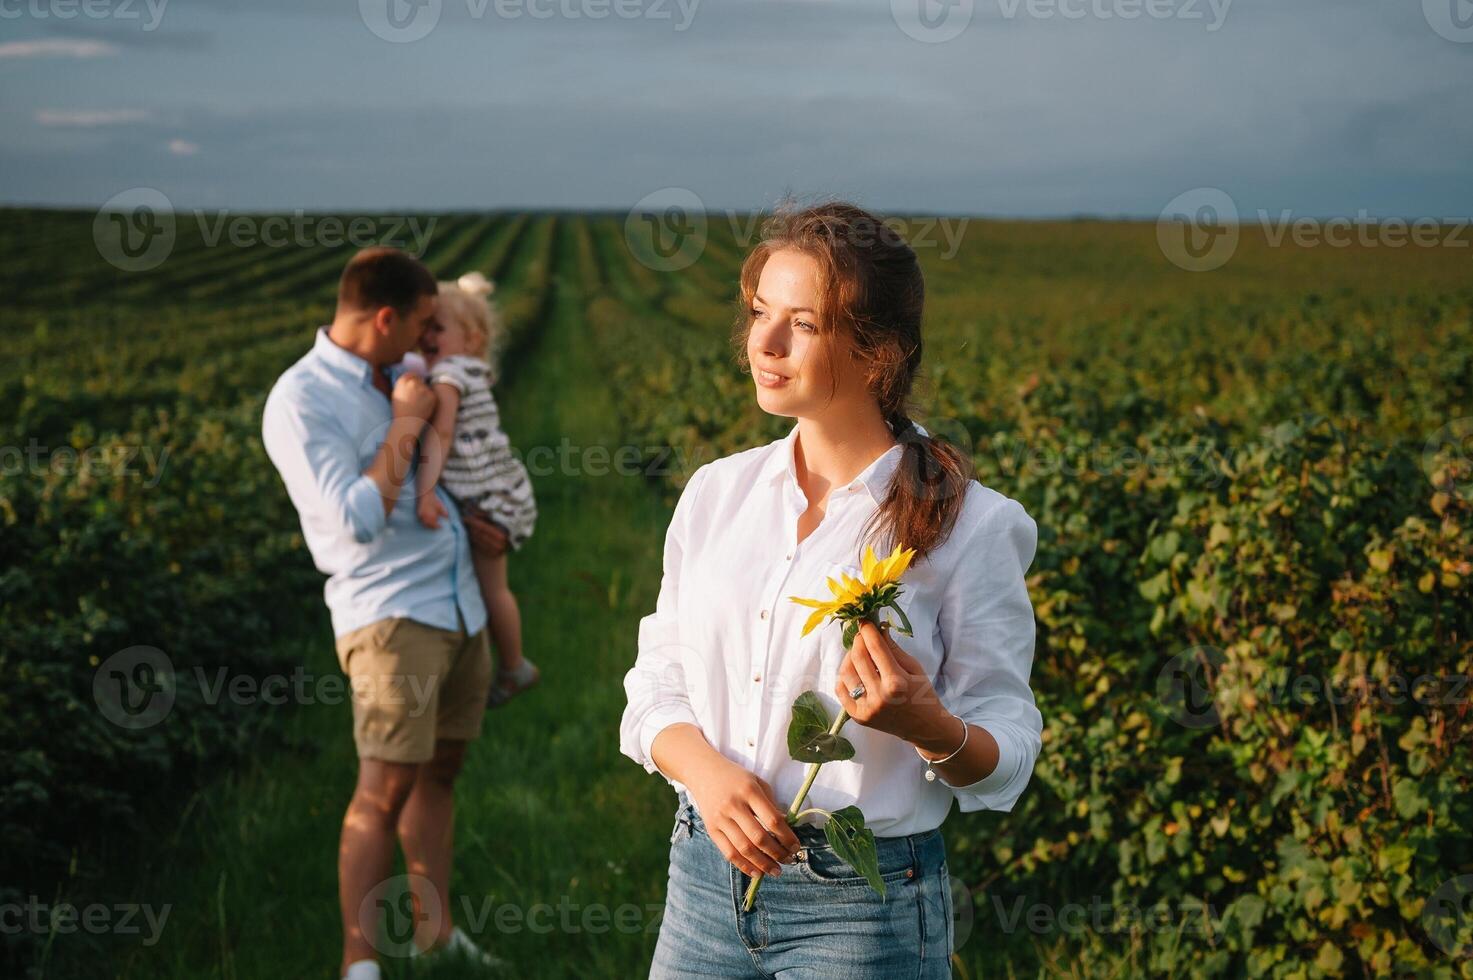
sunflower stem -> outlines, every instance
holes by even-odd
[[[821,812],[823,811],[802,811],[802,805],[823,763],[810,763],[807,768],[804,781],[797,796],[788,809],[787,817],[789,824],[809,812]],[[756,893],[763,879],[764,875],[758,874],[751,879],[744,899],[744,911],[751,911],[754,905]],[[833,723],[828,731],[829,735],[836,735],[849,719],[847,711],[841,708]]]
[[[790,806],[787,813],[787,820],[791,824],[807,812],[826,812],[824,811],[803,811],[802,805],[817,775],[822,763],[809,763],[804,781],[796,798]],[[754,905],[756,893],[763,879],[764,875],[758,874],[751,879],[744,900],[744,911],[751,911]],[[870,609],[860,618],[884,629],[890,628],[891,624],[880,619],[879,609]],[[850,717],[846,710],[841,707],[828,732],[836,736]],[[909,635],[909,623],[904,614],[892,600],[888,605],[895,609],[905,621],[906,631]]]

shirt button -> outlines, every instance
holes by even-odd
[[[768,617],[768,610],[763,609],[760,614],[760,618],[764,620]]]
[[[751,747],[755,745],[754,739],[748,737],[747,742],[747,746]]]
[[[753,678],[754,682],[760,683],[761,679],[761,674],[756,674]]]
[[[791,560],[793,557],[793,555],[794,554],[790,553],[785,556],[786,560]]]

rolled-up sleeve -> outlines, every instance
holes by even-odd
[[[660,772],[649,752],[656,736],[668,726],[683,722],[699,725],[687,687],[683,662],[686,648],[682,646],[678,615],[679,581],[690,527],[695,518],[700,490],[709,471],[709,464],[695,471],[679,498],[664,541],[662,582],[654,611],[639,621],[637,661],[623,679],[628,701],[620,723],[620,751],[652,773]]]
[[[982,517],[961,551],[961,558],[944,593],[938,617],[945,652],[937,687],[943,705],[968,723],[985,729],[997,743],[999,755],[995,771],[973,784],[951,787],[961,811],[1011,810],[1027,784],[1041,746],[1042,721],[1029,683],[1035,643],[1035,619],[1024,578],[1036,552],[1037,525],[1017,501],[1007,500]]]
[[[290,498],[304,522],[335,528],[362,544],[372,540],[386,527],[387,517],[378,487],[359,467],[358,450],[330,412],[316,406],[303,392],[278,387],[272,391],[263,411],[262,433],[265,450],[283,479]]]

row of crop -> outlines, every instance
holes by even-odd
[[[355,246],[378,240],[419,251],[432,266],[485,233],[497,217],[464,215],[417,215],[389,220],[360,215],[240,215],[201,213],[176,216],[167,252],[157,264],[137,270],[109,244],[105,232],[100,242],[89,214],[85,223],[76,214],[55,219],[66,233],[26,239],[0,276],[28,305],[62,307],[117,300],[132,302],[150,297],[167,303],[188,300],[248,300],[256,290],[283,296],[302,295],[296,290],[322,288],[336,279],[335,271]]]
[[[281,352],[306,343],[312,326],[326,321],[331,311],[331,286],[347,253],[337,252],[305,262],[302,256],[285,255],[291,274],[283,273],[280,282],[257,289],[248,276],[223,277],[211,290],[241,291],[240,302],[201,309],[197,294],[183,294],[144,313],[137,300],[50,308],[28,306],[13,311],[9,337],[13,356],[0,371],[0,385],[7,385],[10,403],[20,405],[19,419],[47,418],[45,425],[24,424],[28,432],[63,433],[73,419],[86,419],[104,429],[127,421],[132,407],[160,403],[173,393],[202,405],[226,403],[257,388],[259,381],[253,362],[280,363]],[[491,219],[464,222],[465,227],[426,255],[436,271],[482,267],[492,270],[505,262],[523,216],[498,225]]]
[[[721,295],[698,295],[682,284],[684,272],[658,273],[641,264],[612,222],[594,225],[593,248],[607,276],[607,290],[590,298],[586,311],[588,326],[620,394],[622,428],[630,445],[646,447],[652,463],[659,456],[670,479],[666,492],[678,489],[703,461],[780,436],[785,424],[757,409],[747,378],[738,372],[731,340],[735,306]],[[717,256],[702,256],[706,282],[721,283],[732,272]]]
[[[916,400],[916,418],[970,450],[982,481],[1022,501],[1040,526],[1040,548],[1028,582],[1041,629],[1033,679],[1047,730],[1032,786],[1013,814],[954,818],[947,824],[952,870],[972,886],[985,942],[1020,938],[998,909],[1106,906],[1115,918],[1054,943],[1087,972],[1289,976],[1445,972],[1472,925],[1458,881],[1473,868],[1473,730],[1466,679],[1473,673],[1473,513],[1468,452],[1452,417],[1467,403],[1468,295],[1454,279],[1410,297],[1394,284],[1326,298],[1287,286],[1213,306],[1143,283],[1159,305],[1134,307],[1093,271],[1054,271],[1074,300],[1040,299],[1027,327],[1009,321],[1027,300],[954,275],[933,276],[927,384]],[[675,447],[671,492],[703,461],[773,439],[792,422],[763,418],[732,360],[722,296],[708,296],[704,314],[680,317],[673,272],[654,287],[608,228],[594,243],[610,286],[587,307],[589,333],[618,383],[623,426],[636,443]],[[1146,910],[1165,926],[1120,925],[1121,910]],[[1426,434],[1440,425],[1455,430],[1438,455]]]
[[[511,261],[502,262],[506,282],[499,283],[497,298],[503,333],[493,354],[494,375],[499,382],[504,371],[513,365],[517,356],[533,342],[549,307],[556,284],[554,271],[562,219],[545,215],[527,231]]]

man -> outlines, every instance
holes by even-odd
[[[493,963],[451,920],[448,890],[452,859],[453,787],[469,740],[478,736],[492,678],[485,614],[467,543],[494,556],[507,548],[504,531],[478,514],[458,515],[443,490],[435,488],[445,519],[432,530],[417,519],[412,474],[420,436],[436,405],[433,391],[398,364],[435,320],[437,283],[421,262],[393,248],[370,248],[356,254],[342,274],[333,322],[318,330],[313,348],[279,378],[266,401],[263,422],[263,442],[300,516],[304,537],[318,568],[329,576],[325,589],[339,660],[353,688],[354,738],[360,763],[357,784],[343,822],[339,852],[339,884],[344,937],[343,976],[351,980],[379,980],[375,951],[383,887],[391,872],[395,835],[403,847],[415,909],[412,955],[443,947]]]

